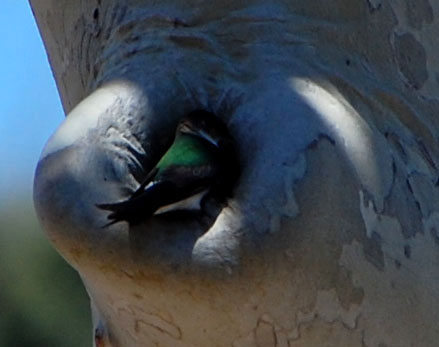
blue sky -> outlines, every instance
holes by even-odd
[[[33,173],[42,149],[46,141],[63,119],[64,115],[47,57],[36,23],[27,0],[1,0],[0,9],[0,144],[0,202],[17,197],[30,199],[32,186]]]

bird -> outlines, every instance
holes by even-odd
[[[109,221],[105,226],[124,221],[132,225],[138,224],[155,214],[176,210],[199,209],[202,200],[208,192],[219,197],[224,197],[230,194],[232,187],[239,174],[239,167],[235,143],[225,123],[213,113],[203,110],[196,110],[183,117],[177,125],[173,142],[158,162],[148,174],[133,194],[127,199],[121,202],[96,204],[98,208],[112,212],[106,217]]]

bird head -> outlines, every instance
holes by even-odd
[[[226,141],[227,143],[230,136],[227,127],[224,122],[212,113],[202,110],[198,110],[192,112],[180,120],[180,121],[177,127],[177,134],[188,134],[194,136],[200,137],[219,148]]]

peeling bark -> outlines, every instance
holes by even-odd
[[[431,1],[397,0],[275,1],[268,4],[255,0],[202,2],[198,1],[103,1],[31,0],[68,118],[47,143],[38,166],[35,181],[35,205],[39,218],[53,244],[81,275],[92,301],[96,340],[98,346],[368,346],[436,346],[439,338],[439,302],[436,297],[439,289],[439,204],[438,173],[439,45],[437,41],[439,5]],[[103,230],[106,213],[95,208],[96,203],[121,200],[130,195],[170,142],[177,120],[194,108],[206,108],[224,118],[237,142],[243,172],[232,196],[224,206],[213,201],[209,208],[209,217],[190,216],[178,219],[159,215],[132,229],[122,223]]]

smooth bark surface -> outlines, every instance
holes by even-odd
[[[439,3],[431,1],[338,0],[232,1],[103,1],[32,0],[32,5],[68,117],[49,141],[41,156],[35,179],[35,205],[42,224],[57,249],[81,275],[91,297],[97,341],[109,346],[402,346],[436,346],[439,339],[439,274],[438,104],[439,42]],[[196,108],[205,108],[224,118],[236,140],[243,170],[233,196],[224,205],[212,200],[204,213],[155,217],[132,229],[123,223],[102,229],[107,214],[94,204],[121,200],[129,196],[168,146],[179,118]]]

